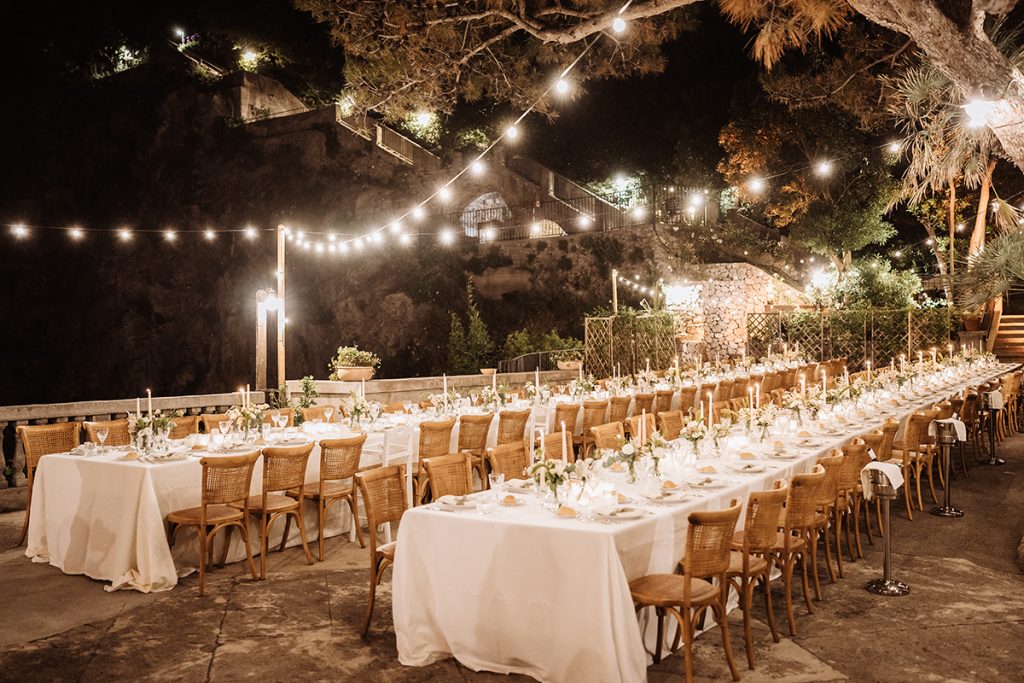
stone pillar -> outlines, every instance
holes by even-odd
[[[25,472],[26,464],[26,457],[21,439],[16,436],[13,465],[14,473],[13,478],[15,486],[27,486],[27,477]],[[27,424],[27,421],[21,420],[14,423],[15,427]]]

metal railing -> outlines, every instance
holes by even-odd
[[[498,361],[498,373],[516,373],[531,372],[538,370],[544,372],[558,369],[555,356],[566,351],[578,351],[582,354],[584,350],[582,346],[575,349],[568,349],[548,350],[528,353],[509,359]]]

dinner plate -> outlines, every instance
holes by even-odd
[[[818,447],[822,445],[822,441],[817,439],[809,438],[802,438],[797,441],[798,446],[809,447]]]
[[[707,490],[720,489],[727,486],[728,482],[721,480],[713,479],[709,477],[706,477],[699,480],[691,482],[687,482],[687,485],[695,489],[703,489]]]
[[[644,512],[638,508],[625,506],[621,506],[614,509],[612,512],[605,514],[595,512],[595,516],[602,520],[613,521],[622,521],[639,519],[644,516]]]
[[[767,468],[764,464],[748,463],[747,464],[731,466],[731,468],[734,472],[746,474],[761,473],[766,471]]]
[[[689,500],[688,496],[684,493],[676,490],[662,490],[659,494],[653,495],[645,495],[644,498],[655,503],[681,503]]]
[[[502,507],[513,507],[520,506],[525,504],[524,500],[520,498],[515,496],[511,496],[514,500],[514,502],[508,502],[506,499],[508,496],[502,498],[499,502]]]
[[[451,511],[475,511],[477,506],[477,502],[465,496],[442,496],[437,502],[439,506],[443,509]]]
[[[306,439],[297,438],[293,438],[282,441],[277,442],[272,445],[282,447],[287,447],[304,445],[310,442]],[[341,438],[346,438],[344,437],[338,437]]]
[[[769,455],[770,458],[781,460],[792,460],[797,458],[799,454],[784,452],[774,452]]]

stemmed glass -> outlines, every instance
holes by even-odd
[[[412,413],[413,403],[412,401],[404,401],[403,403],[403,407],[406,414],[410,414]]]
[[[324,412],[325,422],[330,424],[334,413],[333,407],[325,407]]]
[[[109,435],[109,428],[105,427],[101,427],[96,430],[96,437],[99,442],[100,446],[99,450],[103,451],[105,447],[105,442]]]
[[[231,430],[231,423],[227,420],[221,420],[217,426],[218,430],[222,436],[222,442],[226,447],[228,444],[228,435]]]
[[[376,421],[380,417],[382,406],[376,402],[371,404],[369,413],[370,415],[371,421]]]

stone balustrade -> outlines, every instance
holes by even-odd
[[[16,426],[56,423],[72,421],[81,423],[85,421],[117,419],[136,409],[136,398],[126,399],[70,402],[66,403],[0,406],[0,450],[5,468],[9,465],[13,470],[14,486],[23,488],[26,482],[24,453],[21,443],[16,437]],[[153,398],[153,408],[164,412],[179,411],[186,415],[223,412],[231,406],[239,404],[239,393],[226,393],[180,396],[162,396]],[[263,402],[265,398],[264,392],[252,392],[253,401]],[[0,477],[0,489],[8,488],[6,477]],[[9,503],[0,505],[0,509],[10,507]],[[146,409],[146,399],[142,398],[142,407]]]

